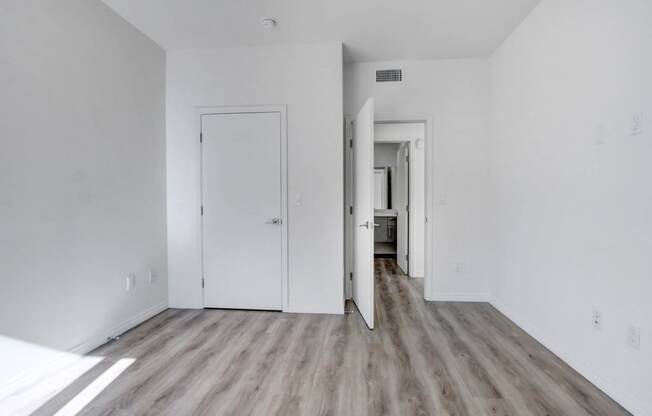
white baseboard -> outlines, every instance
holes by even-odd
[[[463,292],[455,292],[451,293],[435,293],[430,297],[425,299],[429,301],[448,302],[489,302],[490,297],[488,293]]]
[[[491,299],[490,304],[509,319],[535,339],[572,368],[583,376],[593,384],[635,416],[652,416],[652,409],[645,403],[632,395],[612,381],[597,372],[580,357],[571,355],[555,347],[546,334],[534,325],[524,320],[517,317],[513,310],[501,302],[495,299]]]
[[[337,308],[338,309],[323,309],[301,308],[302,307],[297,308],[290,306],[289,308],[282,311],[283,313],[298,314],[308,314],[339,315],[343,315],[345,312],[343,304],[341,309]]]
[[[53,359],[39,367],[39,373],[48,372],[48,369],[56,369],[71,360],[71,356],[80,356],[88,353],[99,347],[107,342],[107,338],[119,335],[169,308],[166,301],[152,306],[122,322],[114,327],[99,331],[88,338],[83,342],[77,345],[61,351],[57,358]],[[8,391],[13,390],[18,386],[27,382],[32,381],[35,377],[35,370],[28,370],[20,373],[13,377],[0,383],[0,397]]]
[[[123,333],[156,315],[169,308],[166,301],[152,306],[133,316],[113,327],[105,330],[99,331],[94,335],[83,342],[69,349],[68,352],[80,355],[86,354],[106,343],[108,338],[117,336]]]

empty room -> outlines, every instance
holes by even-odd
[[[0,415],[113,416],[167,415],[390,416],[652,416],[652,0],[301,0],[0,0]]]

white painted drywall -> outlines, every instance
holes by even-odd
[[[165,58],[164,51],[99,1],[78,0],[44,1],[4,1],[0,6],[0,331],[0,385],[18,372],[42,367],[64,349],[82,353],[162,309],[167,305],[165,185]],[[126,277],[134,272],[138,281],[134,290],[126,292]],[[150,285],[146,279],[150,268],[157,269],[157,281]]]
[[[411,120],[422,120],[428,117],[433,117],[432,135],[434,140],[433,186],[430,190],[434,198],[434,246],[433,250],[434,270],[434,283],[431,293],[426,293],[427,299],[450,300],[486,300],[488,290],[487,267],[491,264],[488,252],[491,240],[488,224],[486,208],[489,198],[488,188],[489,104],[489,62],[483,59],[472,60],[435,60],[365,63],[345,65],[345,114],[354,114],[368,96],[375,97],[376,119]],[[375,69],[403,68],[403,83],[375,83]],[[460,272],[456,271],[457,262],[464,266]]]
[[[397,165],[397,155],[399,144],[397,143],[375,143],[374,148],[374,167],[390,167],[395,168]]]
[[[103,0],[120,14],[168,50],[197,49],[217,49],[249,46],[295,44],[299,43],[316,44],[338,40],[347,45],[346,55],[359,62],[383,59],[466,57],[488,56],[507,36],[540,0],[518,0],[466,1],[434,0],[406,2],[369,0],[303,0],[246,1],[112,0]],[[273,16],[279,20],[272,32],[258,23],[262,16]]]
[[[201,284],[200,179],[197,106],[227,106],[278,104],[287,105],[288,155],[289,308],[290,312],[343,313],[343,277],[344,271],[343,248],[343,130],[342,103],[342,48],[340,43],[329,44],[197,51],[168,51],[167,84],[168,216],[170,295],[170,306],[189,308],[203,308]]]
[[[652,415],[652,257],[652,2],[645,0],[544,0],[492,57],[493,121],[492,157],[494,238],[497,267],[493,283],[493,304],[636,415]],[[641,349],[628,348],[626,337],[629,324],[641,327]],[[641,113],[642,134],[630,135],[633,115]],[[592,311],[597,308],[602,314],[602,330],[592,329]]]

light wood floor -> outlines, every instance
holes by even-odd
[[[629,414],[487,304],[429,303],[423,301],[421,282],[402,275],[393,261],[380,259],[376,263],[377,297],[377,330],[369,331],[357,313],[342,316],[300,315],[261,312],[209,310],[203,311],[168,310],[92,353],[108,357],[39,409],[35,414],[53,414],[119,359],[128,357],[137,359],[80,413],[86,415],[344,415],[530,415],[615,416]]]

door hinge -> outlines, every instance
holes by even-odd
[[[203,217],[204,211],[203,204],[200,209],[200,212]]]
[[[204,142],[203,141],[203,134],[204,133],[200,132],[200,143]]]
[[[353,139],[349,139],[349,147],[352,148],[353,148]]]
[[[405,260],[408,261],[409,261],[409,254],[406,254],[405,256]]]
[[[205,286],[205,280],[206,279],[202,278],[202,288],[206,287]]]
[[[406,211],[409,211],[409,205],[406,205],[405,208]]]
[[[353,278],[353,272],[350,272],[349,278],[352,282]]]
[[[353,215],[353,211],[354,209],[352,205],[351,207],[350,205],[349,210],[350,215]]]

